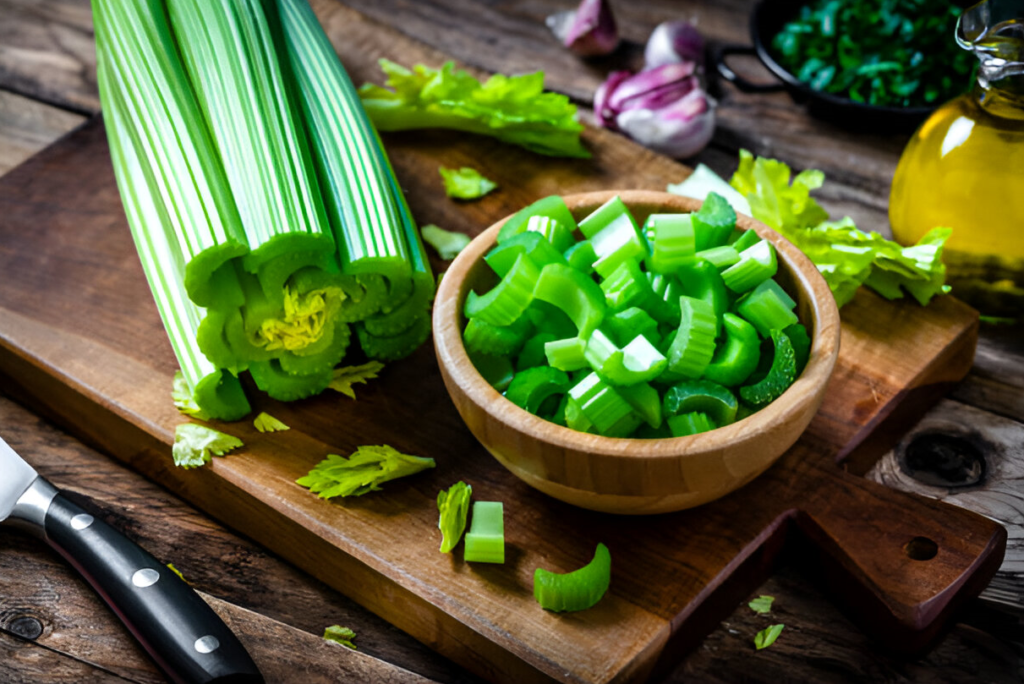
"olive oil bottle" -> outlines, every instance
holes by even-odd
[[[944,253],[953,294],[971,303],[986,315],[1024,320],[1024,4],[1018,0],[986,0],[965,11],[958,21],[956,38],[961,47],[972,50],[980,60],[975,89],[937,109],[917,130],[900,159],[891,190],[889,215],[894,237],[903,244],[912,244],[933,227],[946,226],[954,230]]]

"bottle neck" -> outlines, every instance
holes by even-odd
[[[1024,121],[1024,76],[1011,76],[992,83],[987,83],[980,77],[973,91],[972,96],[980,107],[987,113],[993,116],[1011,120]]]

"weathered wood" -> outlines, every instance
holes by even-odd
[[[43,681],[49,684],[124,684],[128,682],[145,683],[128,679],[68,656],[43,647],[24,642],[0,630],[0,677],[7,684],[38,684]]]
[[[36,101],[22,96],[0,90],[0,176],[84,121],[84,117]]]

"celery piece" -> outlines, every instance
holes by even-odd
[[[255,362],[249,365],[249,370],[258,388],[273,398],[282,401],[292,401],[309,397],[318,394],[328,387],[332,379],[332,374],[330,368],[323,372],[303,375],[294,375],[283,369],[278,359],[273,359],[269,361]]]
[[[761,335],[767,337],[772,330],[782,330],[798,322],[798,318],[793,310],[795,302],[775,281],[770,279],[763,282],[747,295],[737,302],[736,307],[737,313],[755,326]]]
[[[796,365],[796,376],[799,377],[808,362],[810,353],[811,341],[806,329],[801,323],[795,323],[783,329],[783,332],[789,339],[794,349]]]
[[[737,217],[735,211],[724,197],[713,192],[708,195],[699,211],[693,214],[693,221],[696,238],[696,249],[700,251],[719,246],[725,245],[736,224]]]
[[[464,342],[468,351],[496,355],[514,355],[522,348],[533,330],[533,326],[528,317],[522,316],[508,326],[495,326],[479,318],[470,319],[463,333]]]
[[[585,352],[585,357],[591,368],[610,384],[616,386],[630,385],[642,382],[648,382],[659,376],[667,365],[667,360],[643,335],[638,335],[621,350],[602,329],[598,329],[589,338]]]
[[[794,381],[796,377],[796,360],[794,348],[788,337],[780,330],[772,330],[770,334],[774,349],[774,353],[769,371],[765,377],[757,383],[741,387],[739,391],[741,399],[757,408],[765,406],[776,399],[784,393]]]
[[[183,423],[176,426],[172,455],[175,465],[186,469],[203,466],[211,461],[213,456],[223,456],[228,452],[243,446],[242,441],[233,436],[222,433],[206,426],[195,423]]]
[[[682,286],[676,275],[656,274],[648,272],[646,275],[651,286],[653,292],[660,301],[645,309],[661,324],[668,324],[677,325],[680,317],[679,298],[684,294]]]
[[[664,439],[673,437],[672,433],[667,422],[663,420],[661,424],[658,428],[652,428],[649,424],[645,423],[640,426],[634,434],[632,438],[639,439]]]
[[[537,416],[542,404],[551,397],[565,394],[569,390],[571,385],[568,375],[563,371],[547,366],[540,366],[524,370],[516,373],[505,393],[505,397],[518,406]]]
[[[704,301],[712,306],[716,319],[716,337],[720,334],[723,314],[729,309],[730,299],[723,277],[710,262],[701,259],[682,269],[678,275],[683,294],[692,298]]]
[[[696,253],[697,258],[706,260],[714,265],[717,269],[722,270],[736,263],[740,260],[739,252],[732,245],[723,245],[711,248]]]
[[[547,342],[544,347],[545,357],[551,367],[565,371],[574,371],[589,368],[585,353],[587,345],[587,341],[579,337],[573,337]]]
[[[591,238],[620,219],[624,216],[632,217],[627,207],[620,197],[616,195],[579,222],[579,229],[587,240]]]
[[[744,214],[751,215],[751,208],[745,197],[728,183],[703,163],[700,163],[685,180],[678,184],[670,184],[666,187],[667,192],[697,199],[704,200],[713,192],[721,194],[735,210]]]
[[[647,247],[631,214],[622,204],[623,212],[611,218],[609,222],[598,232],[592,234],[584,229],[584,224],[589,230],[598,224],[588,224],[590,217],[579,224],[592,245],[597,258],[593,265],[595,271],[605,278],[626,260],[641,260],[647,256]],[[597,210],[595,214],[602,211],[603,208]]]
[[[323,639],[326,641],[338,644],[354,650],[358,650],[353,641],[357,635],[352,629],[338,625],[331,625],[326,628],[324,632]]]
[[[468,354],[476,369],[487,382],[499,392],[505,392],[514,377],[514,370],[509,357],[475,352],[470,351]]]
[[[367,332],[372,335],[384,337],[397,335],[411,328],[420,318],[429,316],[429,307],[434,294],[434,280],[416,276],[421,274],[417,274],[411,279],[412,291],[403,301],[387,311],[382,311],[366,318],[362,322]]]
[[[333,369],[329,388],[356,400],[354,384],[365,384],[369,380],[377,378],[384,365],[378,361],[371,361],[364,364]]]
[[[572,572],[560,574],[537,567],[534,576],[534,596],[543,609],[557,612],[565,612],[585,610],[599,602],[607,592],[611,579],[611,561],[610,552],[604,544],[599,543],[592,560],[586,565]]]
[[[526,341],[516,360],[516,372],[540,366],[547,365],[546,349],[546,344],[557,340],[553,333],[538,333]]]
[[[600,325],[606,310],[603,293],[598,285],[589,277],[581,272],[561,264],[549,264],[542,269],[533,291],[534,298],[551,304],[565,312],[576,326],[578,336],[586,338]]]
[[[662,341],[659,334],[657,321],[641,308],[631,307],[606,317],[602,325],[607,331],[612,340],[620,347],[628,343],[638,335],[642,335],[656,346]]]
[[[566,402],[564,414],[565,424],[568,428],[579,432],[588,433],[594,433],[596,430],[591,422],[587,419],[578,403],[566,394]]]
[[[505,557],[505,549],[503,515],[503,504],[499,502],[478,501],[473,503],[471,528],[465,535],[464,559],[468,562],[504,563]]]
[[[594,264],[597,260],[597,255],[594,250],[593,244],[588,240],[583,240],[571,246],[564,252],[564,256],[571,267],[588,275],[594,272]]]
[[[439,511],[438,527],[443,535],[439,551],[442,553],[449,553],[459,542],[465,530],[469,509],[469,504],[472,493],[472,487],[461,480],[446,490],[442,490],[438,493],[437,504]]]
[[[616,390],[643,419],[650,427],[656,429],[662,426],[663,420],[662,401],[657,390],[647,383],[638,383],[633,385],[620,387]]]
[[[713,420],[715,425],[719,427],[730,424],[735,421],[738,406],[738,402],[734,394],[722,385],[704,380],[686,381],[675,384],[666,391],[663,400],[664,415],[668,417],[695,412],[703,413]]]
[[[254,420],[254,426],[260,433],[270,432],[285,431],[290,430],[290,427],[281,421],[265,412],[261,412]]]
[[[654,299],[654,293],[637,260],[631,259],[619,265],[612,273],[606,276],[600,286],[605,298],[606,305],[613,311],[621,311],[634,306],[642,307],[651,305]]]
[[[591,373],[579,381],[569,392],[569,396],[579,407],[585,417],[599,434],[611,437],[625,437],[632,433],[643,421],[632,409],[629,403],[624,400],[613,387],[603,380],[595,373]]]
[[[730,238],[735,237],[735,240],[730,239],[730,245],[739,252],[741,252],[757,243],[761,238],[753,229],[741,230],[737,229]]]
[[[434,459],[404,454],[387,445],[375,446],[361,446],[347,458],[334,454],[329,454],[326,459],[320,462],[305,476],[298,479],[296,483],[309,489],[323,499],[352,496],[360,496],[373,491],[379,491],[382,483],[417,473],[436,466]]]
[[[388,336],[378,336],[368,332],[364,324],[357,324],[356,331],[361,346],[366,355],[373,359],[384,361],[392,361],[404,358],[421,346],[430,335],[431,327],[431,321],[429,313],[425,312],[413,320],[409,328],[399,334]]]
[[[693,214],[652,214],[645,224],[645,231],[653,231],[653,243],[647,261],[649,272],[664,274],[672,273],[692,261],[695,253],[695,230]]]
[[[732,313],[725,313],[723,319],[725,334],[725,342],[719,345],[711,362],[704,372],[704,378],[727,387],[732,387],[743,383],[757,367],[760,356],[760,339],[756,329],[746,321]]]
[[[539,200],[521,210],[505,221],[500,230],[497,239],[497,243],[501,244],[514,236],[527,230],[529,219],[535,216],[541,216],[556,220],[560,223],[572,234],[577,228],[576,222],[561,196],[554,195]]]
[[[558,252],[563,253],[576,243],[570,229],[556,219],[545,216],[531,216],[527,223],[526,232],[535,232],[543,236]]]
[[[761,240],[740,252],[740,260],[721,273],[727,287],[735,293],[744,293],[776,275],[778,267],[774,246],[766,240]]]
[[[469,200],[481,198],[496,189],[498,185],[480,174],[477,170],[470,167],[462,167],[458,169],[450,169],[440,165],[439,172],[442,178],[446,195],[451,198]]]
[[[465,314],[467,318],[479,317],[486,322],[499,326],[511,325],[523,314],[533,297],[534,284],[540,279],[540,271],[534,262],[525,254],[520,254],[516,259],[514,265],[498,284],[490,291],[482,296],[470,291],[465,304]]]
[[[295,352],[285,351],[280,352],[277,359],[282,369],[290,374],[305,375],[327,373],[342,361],[351,339],[351,330],[349,325],[335,318],[332,334],[322,337],[322,343],[314,347],[310,345]]]
[[[679,326],[666,355],[668,359],[668,372],[673,377],[696,379],[702,375],[712,359],[715,348],[716,317],[712,305],[704,301],[684,296],[680,298],[681,313]]]
[[[666,421],[673,437],[677,437],[688,436],[710,431],[717,427],[714,423],[707,415],[697,412],[693,412],[670,417]]]
[[[470,237],[464,233],[446,230],[432,224],[421,227],[421,234],[425,242],[435,249],[441,259],[448,260],[454,259],[471,241]]]
[[[526,312],[527,317],[532,321],[537,332],[551,333],[557,339],[575,336],[577,327],[564,311],[544,301],[535,299],[531,303]]]
[[[539,233],[535,232],[525,232],[510,238],[489,251],[484,258],[486,262],[499,277],[505,277],[514,265],[518,257],[525,253],[539,269],[550,263],[567,264],[566,260],[558,250]]]

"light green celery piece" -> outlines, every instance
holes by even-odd
[[[710,248],[696,253],[697,258],[706,260],[720,270],[724,269],[736,263],[740,260],[739,252],[732,246],[726,245]]]
[[[332,378],[328,387],[355,400],[356,396],[354,388],[354,384],[365,384],[368,380],[377,378],[380,371],[384,368],[384,364],[377,361],[371,361],[360,365],[337,368],[332,371]]]
[[[251,252],[243,260],[247,271],[257,274],[269,299],[282,297],[281,289],[292,272],[303,266],[324,266],[335,257],[334,245],[300,111],[288,88],[287,64],[278,58],[285,53],[275,12],[266,12],[267,3],[257,0],[168,0],[167,6],[174,34],[206,123],[215,139]]]
[[[125,109],[122,86],[109,78],[108,69],[112,68],[106,52],[106,10],[98,14],[97,28],[99,51],[98,79],[101,97],[106,113],[105,121],[115,174],[130,230],[159,313],[185,382],[174,389],[188,394],[206,417],[237,421],[251,410],[238,379],[234,375],[220,369],[207,359],[198,345],[198,332],[204,312],[191,301],[186,291],[183,258],[168,219],[170,210],[158,188],[162,182],[159,168],[148,163],[145,148],[140,148]]]
[[[442,178],[447,196],[456,199],[471,200],[480,198],[498,188],[497,184],[481,175],[479,171],[470,167],[462,167],[458,169],[451,169],[441,166],[439,172]]]
[[[243,442],[235,437],[196,423],[184,423],[177,426],[175,432],[175,439],[172,449],[172,455],[175,465],[187,469],[202,466],[210,462],[213,456],[222,456],[235,449],[243,446]]]
[[[695,235],[692,214],[655,214],[650,216],[645,224],[645,231],[653,231],[654,237],[650,255],[646,260],[651,272],[662,274],[674,273],[681,267],[693,261],[695,250]]]
[[[534,299],[546,302],[563,311],[576,326],[579,337],[586,338],[601,324],[607,309],[604,294],[599,286],[588,276],[577,270],[563,264],[549,264],[542,269],[533,291]]]
[[[445,260],[453,259],[470,243],[471,239],[463,233],[443,229],[435,225],[431,224],[421,227],[421,234],[425,242],[435,249],[440,257]]]
[[[471,526],[465,537],[464,559],[470,562],[504,563],[505,557],[504,525],[503,520],[503,504],[499,502],[478,501],[473,504]]]
[[[307,475],[297,480],[297,484],[308,488],[322,499],[362,495],[374,491],[379,491],[382,483],[417,473],[436,466],[433,459],[404,454],[389,446],[361,446],[347,458],[334,454],[329,454],[326,459],[317,464]]]
[[[662,401],[658,391],[648,383],[639,383],[617,388],[618,392],[647,423],[654,429],[660,428],[663,422]]]
[[[543,346],[548,363],[551,367],[565,371],[572,371],[584,369],[589,367],[586,355],[587,341],[579,337],[574,337],[548,342]]]
[[[665,373],[673,378],[699,378],[712,360],[715,349],[715,343],[717,319],[712,306],[707,302],[682,295],[680,299],[681,317],[678,329],[666,355],[668,359],[668,369]]]
[[[752,215],[750,205],[746,198],[726,181],[701,162],[685,180],[677,184],[670,184],[666,187],[667,192],[700,200],[704,200],[712,192],[722,195],[736,211],[748,215]]]
[[[480,296],[473,290],[467,296],[464,309],[465,316],[470,319],[479,316],[482,320],[495,326],[509,326],[521,317],[533,299],[534,284],[538,282],[540,271],[532,260],[524,253],[517,258],[513,267],[492,290]]]
[[[599,434],[610,437],[627,437],[638,427],[642,420],[633,410],[629,403],[610,385],[599,377],[597,373],[591,373],[579,381],[569,392],[570,399],[577,404],[585,417]]]
[[[542,608],[556,612],[575,611],[584,610],[591,607],[601,600],[609,588],[611,579],[611,559],[609,549],[603,544],[599,542],[592,560],[586,565],[574,571],[565,574],[555,573],[542,568],[536,568],[534,576],[534,596]]]
[[[673,437],[679,437],[688,436],[710,431],[716,429],[716,425],[706,414],[698,412],[692,412],[669,417],[666,421]]]
[[[265,412],[261,412],[254,420],[254,426],[260,433],[270,432],[285,431],[290,430],[290,427],[278,419],[270,415]]]
[[[148,230],[162,230],[184,268],[183,283],[189,296],[198,306],[237,306],[242,303],[241,292],[228,262],[248,252],[248,244],[215,143],[202,121],[202,115],[183,65],[162,3],[156,0],[125,3],[118,0],[95,0],[93,4],[98,59],[104,72],[106,96],[100,96],[104,109],[112,107],[111,96],[117,94],[120,122],[116,131],[108,130],[108,138],[116,134],[146,166],[154,205],[159,206],[160,218]],[[143,176],[125,178],[126,189],[142,181]]]
[[[563,253],[575,244],[575,239],[570,228],[556,219],[545,216],[533,216],[528,219],[526,231],[540,233],[558,252]]]
[[[373,123],[380,132],[424,128],[447,128],[491,136],[545,155],[587,158],[591,156],[579,141],[583,126],[577,119],[577,109],[565,95],[543,91],[544,72],[515,76],[494,75],[482,84],[467,72],[455,69],[450,61],[437,70],[421,64],[411,70],[382,58],[379,65],[388,77],[387,84],[391,89],[367,83],[360,87],[359,94]]]
[[[469,504],[472,493],[472,487],[461,480],[449,488],[438,493],[437,503],[439,511],[439,519],[438,526],[442,533],[442,541],[439,549],[441,553],[449,553],[458,543],[461,539],[466,526],[469,509]]]
[[[734,292],[742,293],[752,289],[774,276],[778,269],[776,253],[773,245],[763,238],[753,245],[739,252],[739,261],[723,271],[721,275],[727,287]]]
[[[352,629],[336,625],[331,625],[326,628],[323,637],[324,640],[342,645],[356,651],[357,648],[353,642],[357,635]]]

